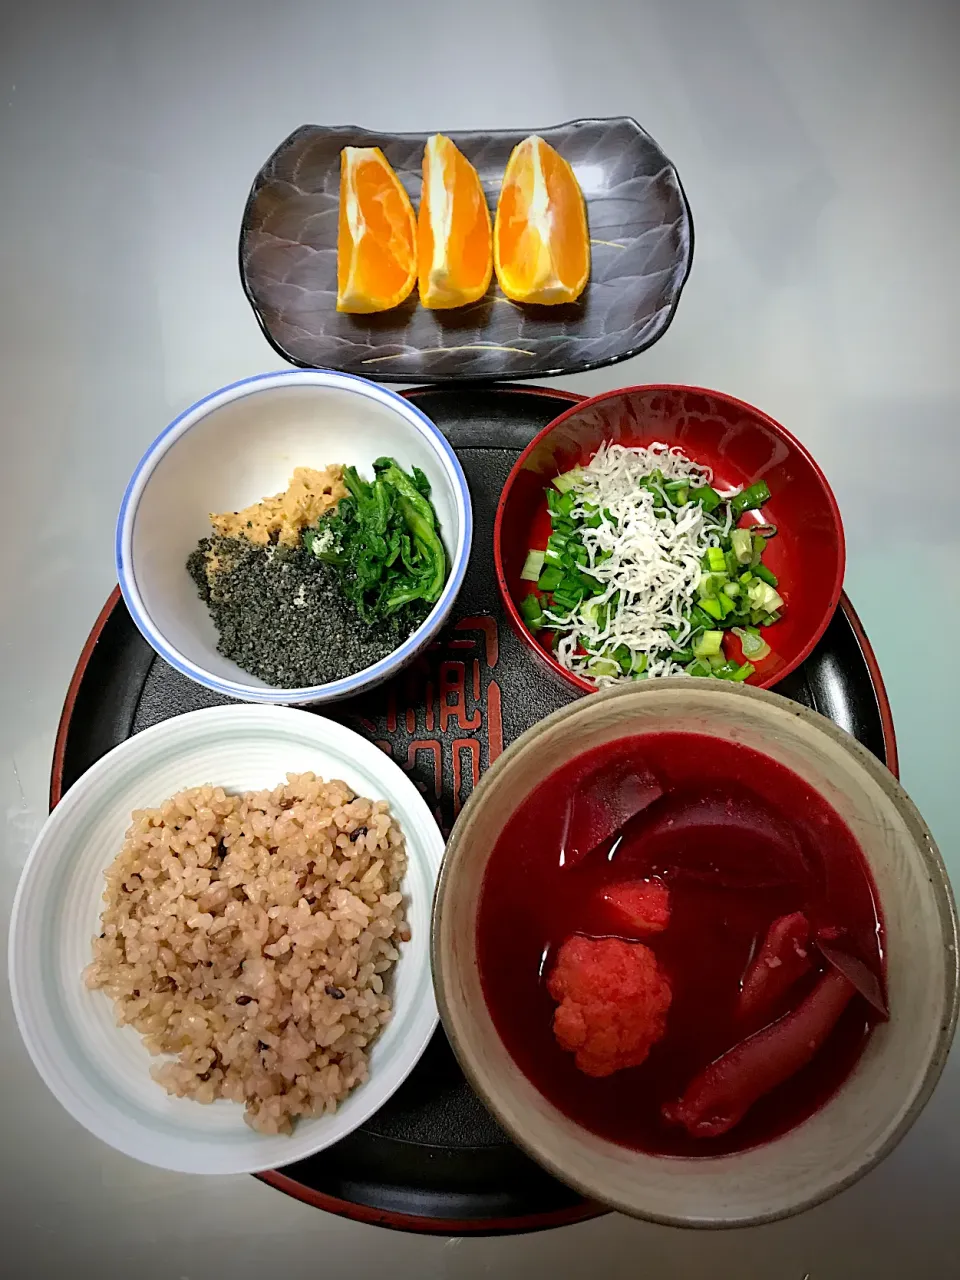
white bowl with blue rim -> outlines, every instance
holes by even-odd
[[[149,447],[134,472],[123,499],[116,533],[116,568],[122,594],[134,622],[152,647],[170,666],[219,695],[252,702],[299,705],[324,703],[353,696],[391,677],[427,645],[448,617],[467,570],[472,536],[472,512],[468,487],[461,465],[444,435],[420,410],[397,393],[358,377],[324,370],[292,370],[254,376],[222,388],[193,405],[170,424]],[[443,592],[424,622],[390,655],[353,675],[324,684],[296,689],[268,685],[218,652],[216,628],[185,565],[199,540],[210,535],[209,513],[238,510],[286,488],[296,466],[322,468],[333,463],[352,464],[371,478],[373,461],[383,455],[393,456],[405,470],[417,466],[427,475],[450,570]]]
[[[179,715],[142,731],[107,753],[71,787],[42,827],[21,875],[12,911],[9,941],[9,976],[15,1014],[28,1052],[51,1093],[82,1126],[118,1151],[149,1164],[174,1171],[209,1175],[257,1172],[303,1159],[338,1142],[377,1112],[414,1069],[438,1023],[429,958],[430,907],[443,851],[443,837],[426,803],[407,774],[372,743],[328,718],[295,708],[232,704]],[[120,851],[133,809],[154,808],[181,790],[211,783],[233,793],[274,787],[291,771],[345,781],[360,796],[387,801],[405,836],[408,864],[402,886],[411,935],[387,981],[394,1014],[370,1048],[368,1078],[348,1095],[334,1113],[298,1120],[291,1136],[258,1134],[244,1122],[244,1107],[222,1098],[209,1105],[171,1096],[150,1077],[153,1058],[133,1027],[117,1027],[112,1002],[104,992],[86,988],[83,977],[103,908],[104,872]]]

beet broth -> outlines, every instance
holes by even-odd
[[[482,887],[476,930],[482,987],[495,1025],[513,1058],[537,1088],[571,1119],[611,1141],[649,1153],[684,1156],[725,1154],[769,1141],[807,1118],[835,1092],[854,1066],[876,1017],[863,997],[854,997],[813,1062],[757,1102],[727,1135],[697,1139],[662,1119],[661,1107],[677,1100],[699,1071],[746,1035],[738,1007],[742,981],[775,919],[803,911],[813,929],[843,929],[844,946],[883,983],[882,921],[871,877],[858,843],[833,809],[794,773],[753,749],[702,735],[661,732],[607,744],[572,760],[540,785],[511,816],[491,856]],[[653,951],[673,990],[665,1034],[644,1063],[602,1078],[587,1077],[553,1038],[554,1003],[545,989],[559,946],[573,934],[644,941]],[[612,914],[603,890],[622,881],[653,878],[670,887],[670,925],[655,937],[632,929]],[[765,1021],[781,1017],[809,994],[829,967],[814,948],[814,963],[768,1011]]]

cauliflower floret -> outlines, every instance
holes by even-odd
[[[647,1058],[650,1048],[665,1034],[667,1013],[671,1000],[671,988],[652,951],[640,942],[631,943],[615,938],[596,939],[575,935],[563,942],[546,988],[558,1005],[553,1022],[554,1035],[562,1048],[575,1053],[576,1066],[588,1076],[603,1077],[622,1069],[639,1065]]]

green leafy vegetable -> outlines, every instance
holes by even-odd
[[[424,473],[415,467],[408,475],[391,457],[379,457],[373,464],[374,480],[364,480],[353,466],[344,469],[343,479],[349,495],[302,537],[307,550],[337,569],[341,589],[369,625],[386,623],[393,631],[410,630],[423,620],[442,592],[448,570],[446,554],[438,534],[436,513],[429,499],[430,485]]]

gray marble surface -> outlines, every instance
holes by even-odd
[[[960,548],[954,468],[960,466],[960,276],[957,53],[960,13],[954,0],[595,0],[485,0],[483,6],[322,2],[41,0],[5,9],[0,40],[0,508],[5,532],[0,542],[0,910],[5,922],[18,874],[45,811],[51,748],[64,691],[83,641],[113,583],[112,532],[121,492],[146,443],[179,410],[218,385],[278,365],[240,291],[235,243],[251,176],[277,143],[301,122],[349,123],[399,130],[537,127],[581,116],[635,115],[676,162],[695,213],[695,265],[673,326],[658,346],[629,364],[567,380],[578,392],[659,379],[711,385],[753,401],[789,426],[813,451],[834,484],[847,525],[849,592],[872,638],[892,697],[904,779],[960,877],[955,773],[960,695],[954,650],[960,629]],[[304,1207],[247,1178],[190,1180],[135,1165],[89,1138],[49,1097],[20,1046],[5,984],[0,989],[4,1107],[0,1209],[6,1258],[29,1258],[12,1274],[129,1276],[165,1280],[352,1274],[426,1278],[536,1275],[787,1280],[957,1275],[960,1079],[956,1054],[927,1113],[886,1164],[832,1203],[786,1224],[720,1235],[682,1233],[614,1217],[537,1236],[483,1240],[419,1239],[352,1224]]]

